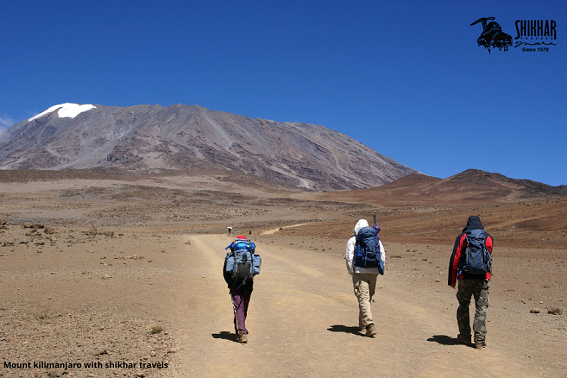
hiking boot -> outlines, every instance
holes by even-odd
[[[242,343],[247,343],[248,339],[247,338],[247,334],[246,334],[242,333],[244,334],[239,334],[237,337],[237,342]]]
[[[471,335],[464,335],[461,334],[457,335],[457,340],[466,345],[470,345],[471,343]]]
[[[486,342],[482,341],[483,342],[475,342],[475,349],[482,349],[486,346]]]
[[[366,327],[366,336],[370,337],[374,337],[377,333],[376,329],[374,325],[375,324],[371,324]]]

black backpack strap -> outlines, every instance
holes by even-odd
[[[236,277],[237,259],[236,252],[236,248],[232,248],[233,256],[234,260],[233,267],[232,277],[234,278]]]

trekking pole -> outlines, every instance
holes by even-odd
[[[377,224],[376,219],[376,214],[374,214],[373,217],[374,225],[373,223],[373,228],[376,230],[377,234],[379,233],[381,229],[380,228]],[[380,238],[379,235],[377,235],[378,239]]]

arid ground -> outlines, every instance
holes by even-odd
[[[0,172],[0,235],[0,377],[370,377],[558,377],[567,375],[567,314],[562,313],[567,302],[567,197],[532,197],[455,191],[438,195],[386,189],[320,193],[296,191],[218,174],[122,176],[114,174]],[[495,242],[486,349],[479,350],[457,343],[455,290],[447,286],[447,270],[453,242],[471,215],[479,215]],[[358,218],[370,219],[376,213],[387,255],[385,276],[379,277],[373,312],[380,333],[374,338],[364,337],[357,328],[357,304],[344,263],[344,247]],[[248,345],[235,343],[230,298],[221,274],[225,249],[235,234],[249,234],[263,260],[261,273],[256,279],[247,323],[250,333]],[[233,226],[233,236],[227,235],[227,226]]]

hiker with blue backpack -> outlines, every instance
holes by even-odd
[[[354,292],[358,300],[359,306],[359,326],[362,332],[365,332],[366,336],[373,337],[377,334],[375,323],[371,311],[371,302],[374,295],[378,274],[384,275],[385,251],[378,235],[380,229],[376,223],[376,216],[374,216],[374,223],[373,227],[369,227],[367,220],[361,219],[357,222],[353,231],[353,236],[348,240],[345,255],[346,264],[348,272],[352,277]]]
[[[477,350],[486,347],[486,313],[489,303],[488,297],[491,275],[493,240],[491,235],[486,232],[478,216],[470,216],[465,227],[456,239],[450,261],[449,268],[448,285],[454,289],[458,280],[457,298],[459,303],[457,311],[457,320],[459,331],[458,340],[467,345],[471,345],[471,333],[469,307],[472,295],[474,296],[476,309],[473,323],[474,339],[474,345]]]
[[[234,321],[235,333],[237,336],[237,342],[242,343],[247,343],[248,339],[248,331],[245,324],[250,300],[253,289],[253,279],[260,271],[261,259],[259,255],[255,254],[255,244],[244,236],[238,236],[225,250],[230,249],[225,258],[223,269],[223,276],[228,286],[234,313]]]

